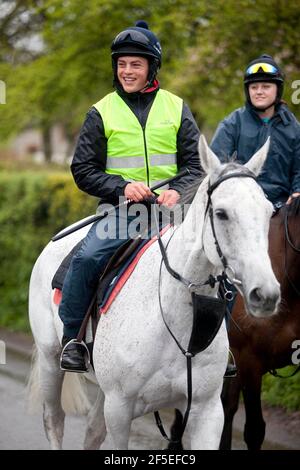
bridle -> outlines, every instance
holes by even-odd
[[[226,279],[229,283],[241,286],[241,281],[235,278],[235,273],[233,269],[228,263],[226,258],[222,251],[218,241],[215,229],[211,196],[215,189],[223,182],[231,178],[247,177],[256,180],[256,175],[251,171],[244,167],[242,172],[234,172],[220,176],[212,185],[208,184],[208,188],[207,193],[208,197],[205,212],[205,217],[208,212],[215,246],[223,266],[223,271],[221,275],[215,276],[210,274],[208,278],[205,282],[201,283],[194,282],[185,278],[170,266],[166,250],[160,235],[159,226],[156,210],[154,210],[154,218],[157,232],[157,236],[162,258],[159,275],[159,288],[158,292],[160,309],[163,321],[168,331],[187,360],[187,407],[183,419],[180,435],[176,441],[168,437],[162,424],[158,410],[154,413],[157,425],[163,437],[170,442],[177,443],[181,441],[188,419],[192,401],[192,358],[195,354],[190,351],[188,346],[186,350],[180,343],[170,328],[166,321],[162,307],[160,291],[161,271],[163,262],[170,275],[183,284],[188,289],[191,294],[198,288],[209,284],[211,288],[215,287],[216,283],[220,283],[221,291],[225,300],[227,292],[232,293],[226,289],[225,283]],[[228,296],[226,300],[232,300]],[[230,271],[231,276],[227,275]]]
[[[250,177],[256,181],[257,179],[255,174],[251,171],[245,168],[244,167],[244,172],[235,172],[227,174],[220,176],[211,186],[210,183],[207,191],[208,197],[205,213],[205,215],[208,211],[212,231],[217,252],[222,263],[223,267],[223,272],[227,277],[231,283],[237,286],[241,286],[241,281],[235,278],[235,273],[232,267],[228,264],[227,260],[220,247],[216,234],[214,222],[213,211],[211,196],[214,190],[223,182],[228,179],[238,177]]]
[[[217,282],[219,282],[226,277],[232,284],[241,285],[241,281],[235,278],[235,274],[233,268],[228,263],[226,258],[221,249],[217,238],[215,229],[211,196],[215,189],[223,182],[231,178],[244,177],[252,178],[256,181],[256,175],[245,167],[244,172],[235,172],[223,175],[220,176],[212,185],[208,184],[208,188],[207,192],[208,198],[205,213],[205,217],[208,212],[215,246],[223,266],[223,271],[222,276],[213,277],[211,274],[206,281],[202,283],[198,283],[185,278],[171,267],[168,258],[167,253],[160,236],[156,211],[154,211],[154,217],[158,240],[162,256],[162,259],[169,274],[186,286],[189,290],[191,292],[206,285],[209,285],[213,288]],[[229,271],[231,275],[227,275]]]

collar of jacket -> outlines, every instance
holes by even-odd
[[[129,93],[126,92],[118,81],[115,81],[114,84],[113,84],[117,92],[121,97],[126,98],[130,100],[135,100],[138,98],[151,95],[155,95],[159,89],[160,87],[159,83],[156,79],[155,82],[147,89],[143,92],[137,91],[139,92]]]
[[[287,106],[283,103],[279,103],[275,108],[275,112],[271,119],[279,118],[283,124],[283,125],[288,126],[291,120]],[[263,122],[262,121],[259,115],[247,101],[245,104],[246,108],[251,115],[261,122]]]

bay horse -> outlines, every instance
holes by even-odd
[[[291,204],[283,206],[275,216],[271,219],[269,235],[269,252],[274,272],[281,285],[281,300],[276,315],[266,318],[257,318],[246,315],[242,299],[239,295],[233,310],[229,333],[230,345],[235,357],[239,375],[234,379],[225,380],[222,397],[225,413],[225,422],[220,449],[230,449],[232,436],[232,424],[235,412],[237,411],[240,393],[242,391],[244,401],[246,418],[244,430],[244,439],[249,450],[260,450],[265,434],[265,422],[263,418],[261,403],[261,388],[263,375],[270,371],[292,364],[292,358],[295,351],[293,345],[295,341],[300,340],[300,196],[292,200]]]
[[[85,445],[86,449],[98,448],[108,435],[114,449],[127,449],[132,419],[168,407],[185,411],[187,398],[186,371],[186,359],[169,333],[162,318],[162,314],[181,345],[187,346],[192,326],[193,310],[190,290],[166,271],[158,243],[154,243],[143,255],[128,281],[98,324],[93,353],[95,375],[99,388],[98,398],[89,412]],[[168,256],[171,266],[193,285],[197,293],[216,297],[218,289],[204,284],[209,275],[216,276],[224,270],[224,259],[245,299],[249,312],[257,316],[261,314],[272,315],[280,298],[279,284],[274,275],[268,254],[268,231],[272,208],[253,176],[258,174],[266,158],[269,142],[264,145],[245,166],[234,163],[222,165],[201,136],[199,146],[201,163],[207,175],[200,185],[184,220],[177,228],[166,232],[162,239],[163,244],[168,243]],[[52,449],[61,449],[65,414],[61,402],[61,390],[65,373],[58,368],[61,349],[62,325],[58,316],[51,289],[51,281],[62,260],[75,244],[85,235],[88,228],[84,228],[56,242],[50,242],[36,261],[31,275],[29,295],[29,318],[37,350],[37,356],[31,379],[31,398],[35,400],[35,390],[40,389],[44,410],[43,417],[45,430]],[[224,415],[220,396],[228,357],[228,338],[224,319],[215,337],[206,349],[192,358],[193,370],[193,398],[185,435],[187,447],[191,449],[218,449],[223,427]],[[73,384],[71,392],[77,393],[78,387]]]

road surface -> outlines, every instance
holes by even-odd
[[[44,431],[42,421],[42,408],[38,415],[29,415],[25,408],[25,385],[29,373],[31,341],[24,335],[11,335],[0,330],[0,339],[5,341],[6,347],[6,364],[0,365],[0,450],[42,450],[50,449]],[[152,450],[166,449],[166,442],[161,436],[155,424],[153,413],[133,421],[129,447],[133,450],[145,449]],[[290,427],[285,427],[279,422],[267,425],[267,435],[264,445],[264,449],[276,449],[281,450],[300,449],[300,431],[295,428],[295,433],[290,433]],[[85,431],[85,417],[67,416],[65,425],[64,444],[64,449],[82,449]],[[242,438],[243,416],[242,407],[237,414],[235,419],[234,440],[233,449],[246,449]],[[165,410],[162,414],[163,421],[167,430],[173,418],[171,410]],[[109,441],[103,444],[103,449],[110,449]]]

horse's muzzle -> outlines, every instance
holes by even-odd
[[[248,309],[251,314],[258,317],[264,317],[269,316],[275,313],[278,305],[280,301],[280,290],[279,286],[275,286],[271,289],[256,287],[251,290],[248,297],[247,304]]]

